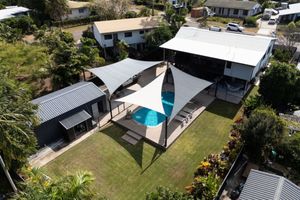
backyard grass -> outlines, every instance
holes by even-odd
[[[111,125],[105,129],[93,135],[48,164],[42,169],[46,174],[54,177],[58,177],[69,172],[73,172],[79,170],[87,170],[92,172],[96,178],[94,186],[100,196],[105,196],[112,200],[140,200],[144,199],[147,192],[154,191],[157,186],[166,186],[183,191],[185,186],[191,183],[195,169],[202,159],[210,153],[219,153],[228,139],[229,131],[234,118],[240,109],[240,105],[236,105],[219,100],[215,100],[204,113],[200,116],[194,122],[165,153],[144,142],[140,142],[135,146],[130,145],[119,138],[126,132],[116,125]]]

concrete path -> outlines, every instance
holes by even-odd
[[[273,24],[273,25],[268,24],[268,20],[264,20],[258,19],[257,21],[259,28],[258,32],[257,33],[257,34],[266,36],[270,36],[274,35],[271,33],[276,32],[276,30],[277,24]],[[275,17],[276,19],[276,16]]]

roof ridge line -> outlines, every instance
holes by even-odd
[[[276,191],[274,196],[274,200],[280,200],[280,198],[282,190],[283,184],[285,180],[285,178],[281,176],[279,176],[279,179]]]
[[[57,98],[69,93],[75,91],[73,90],[77,90],[81,88],[91,84],[91,82],[84,82],[87,84],[84,84],[75,88],[72,89],[63,93],[52,97],[46,100],[40,102],[39,104],[42,104]],[[70,86],[72,86],[71,84]]]

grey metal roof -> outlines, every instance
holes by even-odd
[[[299,187],[287,179],[283,177],[277,175],[264,172],[252,169],[248,177],[244,187],[239,198],[241,200],[300,200],[300,187]]]
[[[109,91],[110,95],[112,95],[117,88],[118,88],[125,82],[134,76],[143,71],[147,69],[163,62],[164,61],[144,61],[127,58],[125,59],[113,64],[101,67],[90,69],[88,70],[91,72],[101,79],[107,87]]]
[[[91,115],[89,114],[84,110],[81,111],[65,119],[60,121],[61,125],[67,130],[70,130],[68,129],[72,128],[77,125],[91,118]]]
[[[204,5],[208,7],[228,8],[237,9],[251,10],[254,6],[258,4],[258,3],[254,1],[250,1],[232,0],[207,0]]]
[[[88,82],[80,82],[73,85],[67,87],[60,90],[41,97],[33,100],[32,101],[33,104],[37,104],[38,106],[37,114],[40,119],[41,123],[43,123],[76,108],[106,94],[98,88],[95,84]]]

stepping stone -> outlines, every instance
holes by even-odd
[[[126,134],[121,137],[121,138],[127,142],[133,145],[136,145],[138,142],[139,141],[130,136]]]
[[[140,140],[142,139],[142,136],[139,135],[129,130],[129,131],[126,132],[126,134],[130,136],[139,141]]]

